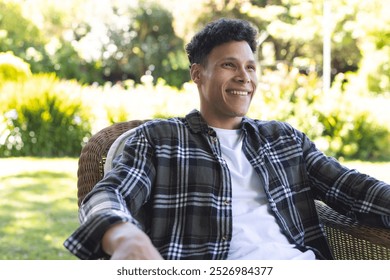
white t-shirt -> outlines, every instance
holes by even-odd
[[[282,232],[274,217],[270,212],[269,205],[261,180],[245,156],[242,149],[243,135],[242,130],[230,130],[213,128],[216,132],[220,142],[223,157],[229,168],[231,176],[232,186],[233,235],[232,237],[228,259],[250,259],[254,260],[263,259],[277,260],[292,259],[315,259],[315,254],[311,251],[302,252],[294,247]]]

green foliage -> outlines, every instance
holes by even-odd
[[[360,3],[357,13],[354,33],[360,34],[359,47],[362,53],[363,58],[359,66],[359,69],[356,74],[360,80],[367,82],[360,86],[365,90],[376,95],[385,95],[390,93],[390,21],[388,15],[388,11],[390,7],[390,1],[383,1],[375,0],[373,1],[365,1],[364,4]]]
[[[117,107],[117,108],[112,107],[110,108],[107,107],[106,109],[107,119],[108,123],[111,124],[128,121],[129,119],[129,114],[127,111],[126,106],[122,105]]]
[[[189,80],[187,60],[184,50],[184,38],[188,39],[189,35],[209,21],[223,16],[249,19],[260,29],[259,59],[264,68],[276,69],[277,63],[281,62],[310,73],[313,66],[318,75],[322,75],[324,22],[332,34],[332,79],[339,73],[356,72],[365,83],[362,89],[377,94],[389,93],[389,74],[390,65],[389,36],[390,24],[387,13],[388,9],[388,1],[376,0],[341,0],[337,2],[327,1],[330,5],[331,19],[325,22],[323,17],[324,9],[323,1],[278,0],[272,1],[230,0],[202,0],[196,9],[189,8],[178,11],[172,3],[149,0],[121,1],[56,1],[37,0],[33,2],[0,0],[0,51],[10,51],[30,63],[32,72],[54,72],[61,78],[76,79],[82,83],[97,83],[102,84],[107,81],[115,83],[130,79],[140,84],[143,75],[153,75],[155,85],[159,79],[165,79],[168,84],[179,88]],[[188,26],[180,37],[175,34],[184,26]],[[164,7],[172,7],[176,10],[169,10]],[[91,5],[96,5],[96,9],[90,9]],[[33,9],[37,4],[39,8]]]
[[[390,93],[390,63],[386,63],[382,61],[377,63],[375,69],[369,73],[367,75],[367,86],[369,91],[372,92],[379,94],[388,93]],[[390,46],[388,49],[389,53],[390,51]]]
[[[15,56],[11,52],[1,53],[0,51],[0,82],[1,84],[6,81],[10,81],[21,82],[26,80],[31,75],[30,66],[29,64],[25,62],[21,59]]]
[[[95,82],[104,83],[102,69],[98,62],[92,61],[87,61],[80,56],[75,47],[86,34],[80,31],[85,23],[76,21],[72,23],[75,30],[67,30],[64,22],[66,17],[63,10],[60,10],[52,5],[43,6],[42,11],[42,16],[45,20],[44,28],[40,29],[31,19],[26,17],[23,13],[23,6],[17,3],[13,3],[9,1],[0,0],[0,52],[12,51],[16,55],[30,64],[31,72],[36,73],[42,73],[55,72],[58,77],[69,79],[76,79],[82,83],[87,83],[91,84]],[[69,40],[65,40],[63,36],[67,31],[75,37]]]
[[[356,74],[345,75],[339,74],[336,78],[331,91],[327,96],[323,96],[321,102],[315,106],[315,112],[323,127],[323,132],[321,138],[321,143],[329,143],[326,145],[328,153],[336,157],[343,157],[349,159],[372,160],[390,160],[390,154],[389,146],[390,140],[390,118],[386,115],[390,104],[390,99],[382,96],[373,96],[371,93],[360,90],[361,82]]]
[[[141,78],[145,75],[153,75],[155,85],[159,79],[164,79],[168,84],[179,88],[189,80],[188,63],[184,48],[184,41],[174,33],[172,14],[156,1],[139,1],[139,3],[110,2],[98,4],[104,11],[104,15],[87,10],[92,2],[81,4],[76,1],[64,6],[43,1],[38,1],[39,9],[39,15],[44,22],[42,29],[38,28],[36,21],[37,15],[28,17],[28,3],[24,5],[4,0],[0,0],[0,51],[6,51],[10,50],[30,64],[33,73],[44,72],[55,72],[59,78],[75,79],[82,83],[95,84],[103,84],[108,81],[115,83],[130,79],[141,84]],[[102,17],[97,22],[96,17]]]
[[[310,72],[313,67],[318,74],[322,76],[323,52],[323,40],[324,30],[328,29],[331,34],[331,70],[332,81],[338,73],[358,72],[360,79],[367,81],[361,89],[378,94],[389,93],[390,51],[390,23],[388,15],[389,1],[375,0],[368,1],[362,0],[354,0],[328,1],[330,13],[328,18],[324,19],[324,1],[279,0],[275,1],[221,0],[204,0],[204,6],[196,22],[197,27],[202,26],[209,21],[221,17],[232,17],[250,20],[259,28],[260,34],[258,58],[264,69],[269,68],[275,70],[278,63],[282,62],[291,66],[298,67],[303,72]]]
[[[0,0],[0,52],[6,52],[10,51],[30,64],[32,72],[47,72],[53,69],[48,55],[45,49],[46,40],[38,27],[29,19],[22,15],[22,11],[19,5],[10,1]]]
[[[81,58],[78,52],[73,47],[71,42],[62,39],[58,41],[55,53],[51,57],[51,62],[54,68],[53,72],[55,72],[58,77],[65,79],[75,79],[79,82],[83,84],[91,84],[95,83],[102,84],[104,83],[104,79],[101,66],[98,62],[94,61],[87,62],[86,60]]]
[[[379,109],[376,102],[369,104],[368,100],[374,101],[376,97],[365,95],[360,95],[353,92],[345,92],[340,89],[346,86],[343,82],[344,75],[337,78],[331,93],[325,95],[320,88],[321,82],[316,73],[302,74],[295,68],[290,68],[280,64],[275,71],[267,70],[261,78],[259,96],[255,96],[249,114],[253,117],[265,119],[273,119],[286,121],[307,134],[317,145],[322,151],[331,156],[338,158],[368,160],[390,160],[390,152],[389,148],[390,138],[390,126],[383,117],[378,117],[375,111]],[[381,104],[385,108],[390,105],[390,99],[383,99],[385,103]]]
[[[389,148],[390,138],[390,132],[389,127],[375,119],[370,111],[358,109],[352,104],[358,100],[353,101],[342,95],[338,98],[331,95],[329,101],[330,110],[324,110],[324,106],[316,110],[319,122],[323,125],[323,130],[321,139],[328,143],[326,151],[328,155],[338,158],[369,160],[390,160],[390,152]]]
[[[69,91],[75,88],[69,83],[59,81],[54,74],[42,74],[34,76],[24,83],[8,83],[2,87],[1,104],[1,111],[4,119],[5,127],[1,130],[0,141],[1,142],[0,151],[1,155],[8,156],[44,156],[48,157],[59,156],[78,156],[83,143],[89,135],[91,126],[87,110],[82,104],[80,99],[73,93]]]
[[[151,1],[140,1],[139,5],[135,7],[124,8],[113,6],[114,16],[111,18],[117,20],[110,23],[106,23],[108,31],[107,35],[108,39],[107,43],[103,45],[103,52],[107,55],[102,60],[105,78],[113,82],[121,81],[129,79],[133,79],[137,83],[141,83],[142,76],[147,75],[154,77],[154,84],[156,84],[158,79],[162,78],[170,85],[181,87],[183,83],[189,80],[188,68],[188,64],[184,49],[184,44],[182,39],[176,36],[172,23],[173,19],[171,13],[155,2]]]
[[[0,151],[5,155],[52,154],[55,149],[69,155],[76,155],[91,126],[93,132],[109,124],[125,120],[183,115],[190,109],[194,108],[198,98],[185,93],[189,78],[187,60],[183,46],[183,39],[177,36],[174,28],[189,22],[197,27],[188,26],[186,37],[210,20],[224,16],[248,19],[255,23],[260,31],[259,61],[263,70],[259,93],[254,98],[249,115],[258,118],[284,120],[305,132],[326,152],[337,157],[370,159],[389,158],[388,143],[390,118],[384,118],[388,112],[385,108],[381,117],[377,114],[378,105],[368,106],[368,97],[380,106],[379,96],[383,97],[383,104],[387,104],[390,90],[390,39],[387,1],[342,0],[331,5],[332,20],[326,23],[332,33],[333,90],[331,94],[323,95],[321,81],[322,67],[323,1],[278,0],[272,1],[229,0],[203,0],[198,9],[188,9],[191,17],[185,12],[169,11],[164,8],[166,3],[144,0],[125,2],[68,1],[54,4],[44,0],[35,1],[40,4],[39,12],[29,13],[32,3],[0,0],[0,52],[10,51],[31,65],[31,72],[55,72],[59,78],[76,79],[81,83],[97,83],[106,85],[89,87],[90,95],[86,96],[73,87],[46,77],[38,81],[38,75],[23,83],[24,72],[14,58],[12,63],[0,64],[0,79],[2,83],[0,110]],[[93,106],[93,119],[89,120],[79,99]],[[94,9],[88,10],[91,4],[98,5],[103,14],[96,14]],[[37,135],[50,139],[56,144],[45,143]],[[37,18],[41,18],[43,23],[38,29]],[[71,141],[59,141],[70,137]],[[46,88],[41,84],[52,84]]]
[[[306,74],[300,73],[297,68],[293,68],[279,62],[275,70],[266,69],[262,74],[257,95],[250,110],[251,115],[257,118],[264,119],[272,119],[285,121],[300,129],[312,138],[315,138],[321,135],[322,127],[318,120],[313,112],[313,106],[319,102],[322,94],[321,85],[321,81],[315,71]]]
[[[325,129],[323,135],[323,136],[330,144],[327,150],[328,154],[338,158],[342,157],[348,159],[373,160],[389,160],[390,158],[389,146],[390,138],[390,134],[388,128],[383,125],[380,125],[377,121],[370,118],[369,112],[362,112],[352,115],[348,118],[345,118],[345,112],[336,112],[336,109],[333,115],[327,115],[319,114],[319,121],[323,124]]]

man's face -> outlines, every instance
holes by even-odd
[[[197,64],[192,66],[191,71],[192,78],[198,87],[200,96],[200,110],[203,117],[210,126],[231,129],[238,128],[241,122],[242,118],[247,112],[256,88],[257,83],[256,64],[254,54],[246,41],[232,41],[215,47],[207,57],[205,65],[201,65]]]

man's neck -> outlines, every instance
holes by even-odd
[[[208,117],[208,116],[201,113],[202,116],[206,122],[209,126],[224,129],[231,129],[231,130],[235,129],[239,129],[241,126],[242,121],[243,117],[233,117],[221,119],[217,119]]]

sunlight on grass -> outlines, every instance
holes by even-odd
[[[65,239],[78,226],[76,192],[77,159],[45,159],[23,158],[11,158],[9,159],[0,159],[0,199],[2,203],[0,207],[0,243],[1,259],[76,259],[65,250],[62,244]]]

